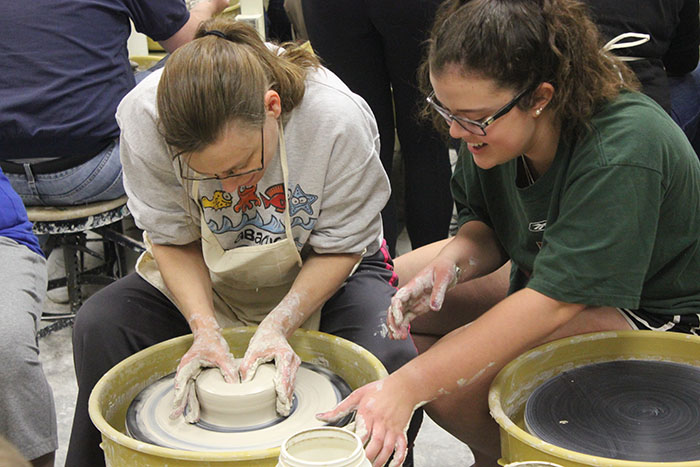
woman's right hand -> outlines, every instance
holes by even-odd
[[[430,311],[439,311],[442,306],[446,292],[458,283],[461,270],[452,259],[438,257],[416,275],[410,282],[400,289],[395,294],[387,311],[387,325],[391,339],[407,339],[409,332],[409,323],[416,317]]]
[[[317,419],[329,422],[338,420],[356,410],[356,419],[355,431],[365,446],[365,454],[374,467],[380,467],[385,465],[388,459],[393,453],[394,457],[389,467],[401,466],[406,457],[408,444],[407,431],[413,412],[423,403],[417,404],[413,398],[415,391],[405,390],[410,386],[410,382],[401,381],[395,372],[384,379],[370,383],[355,390],[345,399],[330,411],[316,415]]]
[[[218,367],[227,383],[236,383],[240,381],[238,366],[229,350],[229,346],[218,328],[214,329],[201,329],[194,333],[194,341],[192,345],[182,358],[178,367],[174,385],[174,396],[170,418],[175,419],[184,413],[187,423],[196,423],[199,419],[199,404],[196,397],[195,380],[204,368],[211,367]]]

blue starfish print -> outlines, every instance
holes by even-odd
[[[310,194],[306,194],[300,187],[299,185],[296,185],[290,200],[290,215],[292,216],[296,214],[299,210],[303,210],[309,214],[309,215],[313,215],[313,210],[311,206],[318,198],[318,196]]]

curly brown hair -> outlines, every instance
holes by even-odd
[[[264,95],[270,88],[280,95],[283,116],[301,103],[305,90],[305,80],[308,70],[320,66],[317,58],[306,50],[293,44],[282,44],[282,50],[271,49],[263,42],[254,28],[228,18],[220,17],[201,23],[194,40],[176,50],[168,59],[158,86],[157,101],[160,131],[167,144],[177,153],[190,153],[200,150],[216,141],[227,124],[235,120],[239,124],[261,127],[265,119]]]
[[[448,67],[457,65],[465,74],[493,80],[500,86],[517,92],[544,82],[550,82],[556,90],[548,108],[554,113],[564,132],[577,133],[585,128],[600,104],[613,99],[623,90],[639,90],[639,85],[635,75],[624,63],[612,55],[601,51],[603,41],[584,4],[575,0],[447,0],[438,11],[428,44],[428,55],[420,70],[421,84],[426,96],[431,90],[428,74],[439,75]],[[445,120],[426,108],[438,128],[445,131]],[[532,92],[518,103],[519,108],[526,109],[532,106]]]

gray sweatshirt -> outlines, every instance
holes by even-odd
[[[289,172],[288,195],[293,237],[303,258],[310,249],[318,253],[375,253],[381,245],[383,235],[380,212],[390,196],[390,185],[379,158],[379,135],[373,114],[363,99],[352,92],[329,70],[321,68],[308,74],[303,101],[285,117],[284,130]],[[146,78],[124,98],[117,110],[117,120],[121,129],[120,148],[128,205],[138,227],[146,231],[153,243],[179,245],[190,243],[200,237],[200,215],[192,190],[192,183],[181,179],[177,165],[157,129],[156,93],[161,71]],[[284,237],[283,180],[278,148],[259,184],[234,193],[223,192],[220,181],[204,181],[199,184],[199,197],[205,220],[221,245],[226,250],[243,246],[271,243]]]

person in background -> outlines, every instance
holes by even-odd
[[[184,0],[97,0],[88,2],[69,0],[36,0],[29,2],[3,2],[0,8],[0,54],[3,58],[3,71],[0,75],[0,165],[25,205],[73,205],[113,199],[124,195],[118,143],[119,130],[114,116],[118,103],[136,84],[128,57],[127,40],[131,32],[130,20],[137,30],[160,42],[166,51],[171,52],[192,39],[198,24],[228,6],[228,0],[202,0],[188,13]]]
[[[417,355],[413,342],[386,340],[384,314],[396,289],[392,263],[382,236],[381,213],[391,190],[378,155],[379,134],[369,106],[302,48],[275,49],[247,25],[222,18],[202,24],[196,39],[171,55],[162,71],[155,71],[126,96],[116,112],[121,131],[120,148],[129,207],[148,247],[137,263],[137,272],[107,286],[89,299],[77,313],[73,336],[75,365],[79,389],[67,465],[93,467],[102,463],[98,433],[88,418],[88,396],[100,377],[120,360],[155,343],[193,332],[193,344],[180,361],[175,379],[175,405],[172,416],[192,423],[199,418],[193,384],[202,367],[219,367],[228,382],[252,378],[260,363],[274,360],[277,371],[277,411],[284,416],[289,413],[299,359],[286,340],[301,326],[341,336],[371,351],[391,372]],[[221,333],[222,327],[259,325],[240,364],[234,360]],[[419,428],[422,413],[415,414],[406,446],[410,446]]]
[[[690,141],[696,153],[700,158],[700,65],[690,73],[680,76],[669,76],[672,107],[672,118],[679,124]]]
[[[272,41],[279,42],[287,42],[293,40],[292,27],[284,6],[284,0],[269,0],[265,11],[267,22],[266,21],[267,31],[267,38]]]
[[[404,217],[412,249],[447,238],[453,209],[449,186],[451,171],[447,145],[429,123],[418,118],[422,104],[416,73],[424,54],[424,43],[440,0],[406,0],[401,2],[381,0],[359,2],[350,0],[304,0],[302,4],[304,21],[313,48],[325,64],[345,82],[351,90],[362,96],[369,104],[377,120],[381,141],[380,156],[385,170],[391,177],[396,134],[400,143],[404,174]],[[397,221],[397,200],[392,197],[382,213],[385,237],[393,256],[399,232]]]
[[[0,358],[3,363],[0,367],[0,434],[12,444],[36,467],[53,466],[55,453],[58,446],[56,418],[52,391],[44,374],[40,360],[37,333],[47,286],[46,262],[21,200],[12,188],[8,180],[0,169],[0,284],[0,318],[3,324],[0,331]],[[10,455],[10,451],[0,445],[3,455]]]
[[[384,379],[358,389],[333,410],[320,416],[324,421],[354,410],[366,425],[366,450],[379,466],[391,450],[401,438],[413,410],[424,405],[430,418],[471,447],[478,466],[496,466],[500,448],[498,427],[488,412],[488,390],[496,374],[513,358],[547,341],[591,332],[639,329],[697,334],[700,327],[700,162],[682,131],[659,105],[639,91],[634,73],[612,54],[600,52],[604,43],[583,4],[575,0],[454,0],[447,2],[435,22],[425,69],[431,86],[426,98],[439,124],[462,142],[452,187],[461,225],[455,237],[396,258],[396,270],[403,283],[387,312],[387,322],[392,338],[403,339],[413,335],[442,327],[447,333],[418,357]],[[508,294],[502,284],[506,262],[513,264]],[[492,303],[483,313],[484,297],[491,297]]]
[[[651,97],[665,109],[685,132],[697,152],[700,139],[696,137],[700,111],[700,71],[696,70],[699,61],[700,31],[699,5],[697,0],[618,0],[613,2],[605,0],[584,0],[590,9],[592,18],[599,28],[606,41],[612,41],[613,52],[625,58],[626,62],[635,73],[642,85],[642,91]],[[623,47],[631,43],[639,43],[632,47]],[[644,35],[648,36],[648,40],[638,40]]]
[[[303,42],[308,40],[308,34],[303,15],[302,0],[284,0],[283,6],[287,17],[291,24],[293,30],[293,34],[295,39]]]

